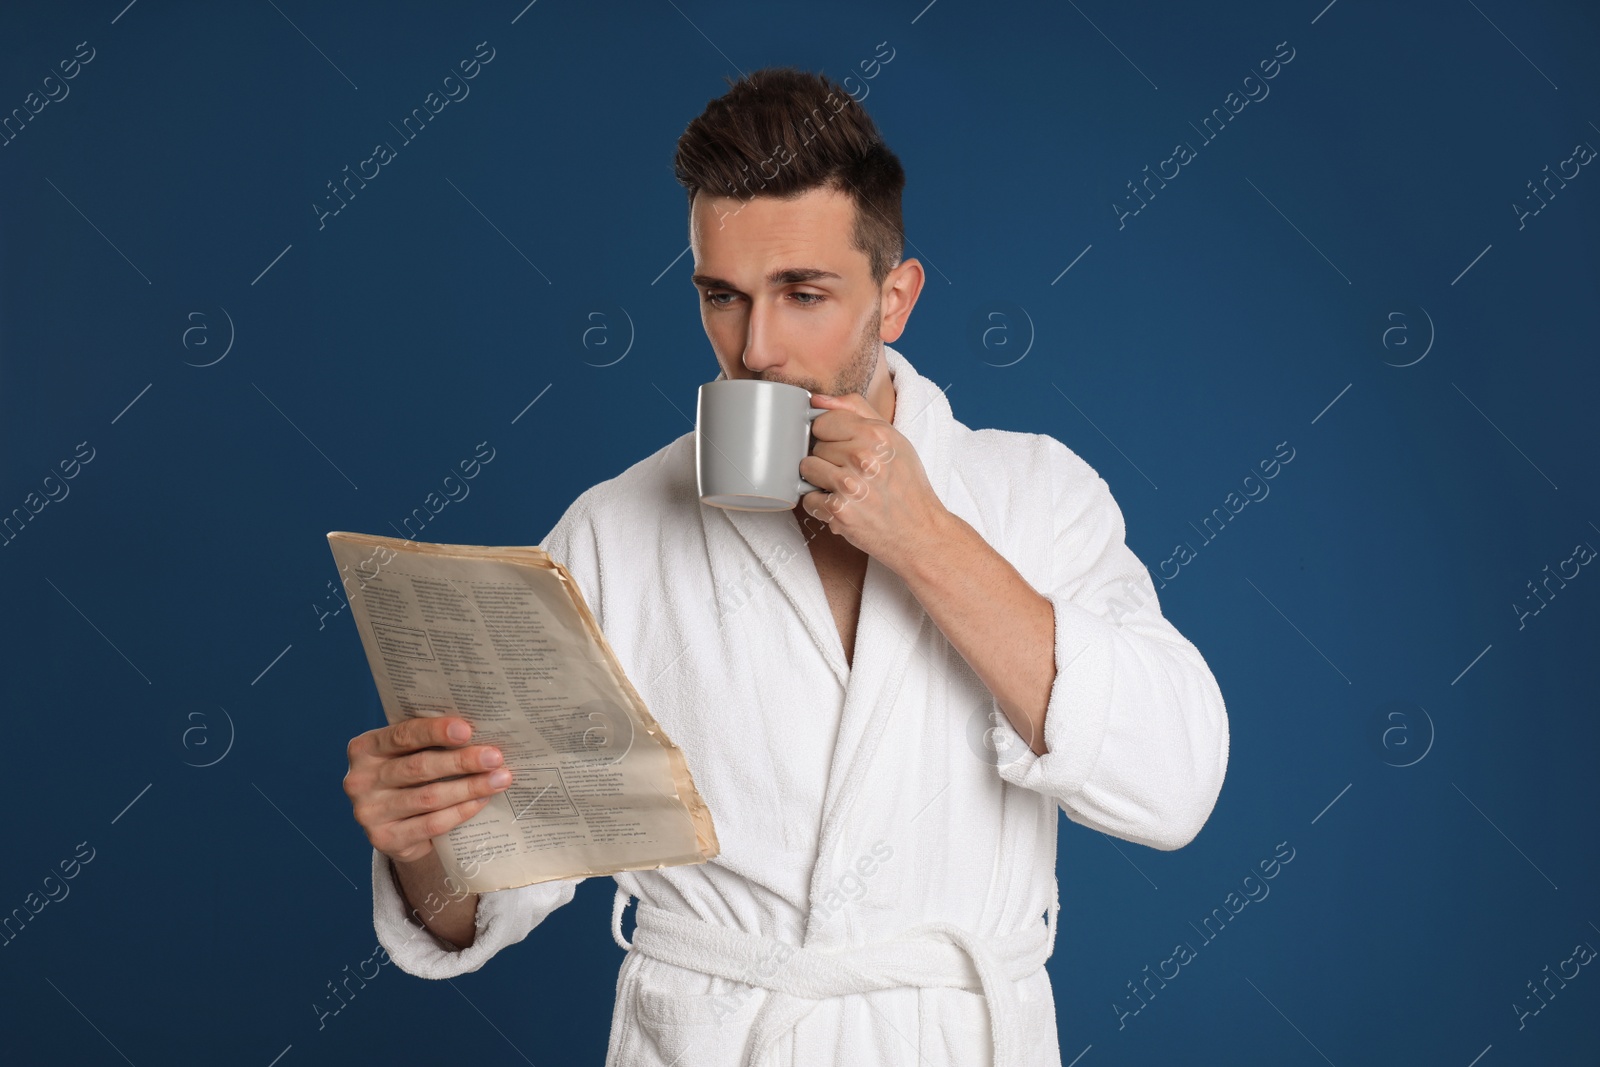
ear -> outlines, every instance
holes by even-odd
[[[891,343],[899,339],[905,330],[907,321],[924,285],[925,275],[919,260],[912,258],[904,261],[892,271],[886,280],[887,291],[884,297],[880,337],[885,343]]]

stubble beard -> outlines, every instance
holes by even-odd
[[[844,368],[829,388],[824,388],[814,379],[802,381],[790,381],[761,375],[762,380],[782,381],[805,389],[809,392],[838,396],[854,393],[865,399],[882,355],[882,342],[878,332],[881,315],[881,296],[860,337],[849,364]]]

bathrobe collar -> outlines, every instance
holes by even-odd
[[[899,576],[870,556],[865,575],[852,664],[846,663],[839,633],[803,532],[793,513],[736,511],[701,504],[701,515],[717,599],[726,615],[724,625],[739,625],[738,604],[750,598],[752,581],[771,581],[786,600],[785,610],[794,610],[846,694],[825,796],[817,862],[812,875],[812,897],[833,876],[831,858],[853,798],[860,792],[868,765],[894,709],[899,687],[914,657],[928,654],[917,646],[930,623],[921,606]],[[894,427],[910,442],[938,497],[948,503],[952,437],[956,425],[945,393],[887,344],[883,350],[895,391]],[[761,562],[762,570],[752,573],[745,547]]]

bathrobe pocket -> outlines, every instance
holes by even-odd
[[[982,993],[958,988],[938,987],[919,989],[919,1034],[918,1063],[927,1067],[992,1067],[993,1043],[987,1000]],[[1015,984],[1017,999],[1016,1032],[1009,1036],[1017,1064],[1032,1067],[1060,1067],[1061,1061],[1053,992],[1047,971],[1042,968]]]
[[[917,1062],[928,1067],[992,1067],[992,1040],[986,1000],[981,993],[950,987],[931,987],[917,990],[919,1012]]]
[[[686,1067],[690,1064],[734,1062],[743,1048],[746,1036],[761,1001],[768,993],[763,989],[719,980],[716,985],[728,988],[726,992],[687,993],[668,991],[644,982],[636,986],[634,1004],[638,1028],[660,1057],[660,1063]],[[771,1067],[789,1067],[781,1056],[771,1061]]]

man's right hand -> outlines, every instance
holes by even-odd
[[[499,750],[490,745],[468,745],[472,725],[456,716],[427,716],[371,730],[352,738],[347,749],[349,769],[342,783],[352,803],[355,819],[364,829],[372,845],[398,863],[412,863],[428,857],[435,850],[432,839],[467,821],[512,779]],[[457,774],[467,776],[446,781],[438,779]]]

